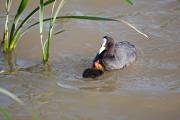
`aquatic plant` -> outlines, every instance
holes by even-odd
[[[10,98],[14,101],[23,106],[24,104],[22,100],[21,102],[21,98],[20,100],[16,95],[12,93],[7,90],[0,87],[0,93]],[[5,108],[1,107],[0,108],[0,113],[2,116],[4,120],[13,120],[12,116],[10,114]],[[33,120],[40,120],[40,118],[37,113],[36,113],[29,109],[26,110],[30,113],[31,113],[32,119]]]
[[[0,107],[0,113],[2,116],[3,120],[14,120],[12,116],[10,115],[12,114],[5,109],[6,108]],[[31,115],[32,120],[40,120],[40,119],[39,115],[31,110],[27,111],[32,114]]]
[[[9,112],[5,109],[1,107],[0,108],[0,112],[3,118],[3,120],[12,120],[12,118]]]
[[[23,105],[23,103],[17,96],[10,92],[2,88],[0,88],[0,93],[5,95],[11,98],[11,99],[15,101],[21,105]],[[3,120],[12,120],[12,118],[10,114],[7,110],[2,107],[0,107],[0,113],[1,113],[3,118],[5,119]]]
[[[36,8],[31,12],[23,19],[20,21],[22,13],[26,10],[27,6],[28,6],[29,0],[21,0],[14,18],[12,24],[10,24],[9,17],[9,13],[11,8],[12,2],[12,0],[6,0],[6,6],[5,4],[6,14],[6,19],[5,23],[4,32],[3,40],[1,44],[2,47],[3,45],[3,48],[4,52],[8,52],[13,50],[16,46],[18,41],[22,34],[21,33],[22,28],[28,21],[39,9],[39,7]],[[46,6],[52,3],[53,2],[55,1],[53,0],[49,0],[44,3],[43,2],[43,6]],[[8,26],[12,25],[11,26],[11,27]]]
[[[133,2],[130,0],[125,0],[126,2],[132,5],[133,5]]]
[[[58,5],[57,9],[55,11],[55,5],[57,4],[57,0],[54,1],[52,9],[51,18],[48,20],[50,20],[49,24],[48,37],[43,43],[43,39],[43,16],[44,12],[43,11],[44,6],[43,4],[43,0],[40,0],[39,20],[40,26],[39,24],[40,28],[40,36],[42,49],[43,61],[45,63],[47,63],[49,59],[49,52],[50,46],[50,42],[52,38],[52,34],[55,22],[58,14],[64,5],[66,0],[61,0],[61,1]]]
[[[15,49],[20,38],[24,35],[22,31],[24,24],[25,26],[28,22],[36,12],[40,9],[39,6],[37,7],[33,10],[24,18],[21,17],[21,16],[27,7],[29,2],[29,0],[21,0],[16,13],[12,21],[9,20],[9,15],[11,7],[11,6],[14,1],[10,0],[6,0],[5,3],[6,16],[4,28],[3,40],[1,41],[0,46],[0,52],[2,52],[1,50],[3,50],[4,56],[4,62],[7,69],[8,67],[10,71],[8,72],[13,72],[16,68],[16,55],[14,49]],[[43,3],[43,5],[44,7],[54,2],[54,0],[47,0],[47,1]]]
[[[15,16],[11,27],[10,34],[9,33],[8,27],[9,21],[9,12],[11,7],[12,1],[13,0],[6,0],[6,13],[7,13],[5,25],[4,40],[4,51],[5,51],[11,50],[10,51],[15,47],[15,44],[18,38],[17,39],[18,35],[17,32],[15,35],[15,31],[17,27],[18,23],[20,19],[20,17],[23,12],[27,6],[29,1],[30,0],[21,0],[21,1]]]
[[[0,106],[0,113],[3,119],[4,120],[14,120],[13,117],[12,117],[10,112],[7,112],[9,111],[5,109],[5,108]],[[40,116],[32,110],[28,110],[28,113],[32,114],[31,115],[32,120],[40,120]]]

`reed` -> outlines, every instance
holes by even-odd
[[[5,89],[1,88],[0,89],[0,93],[11,98],[11,99],[15,101],[21,105],[23,105],[23,103],[17,96],[10,92]],[[1,107],[0,108],[0,114],[2,115],[3,119],[4,120],[12,120],[12,118],[10,114],[5,108]]]
[[[0,107],[0,112],[3,118],[3,120],[12,120],[12,118],[10,114],[7,110],[2,107]]]
[[[8,26],[9,22],[9,14],[12,3],[12,0],[6,0],[5,6],[6,12],[6,19],[4,28],[4,32],[3,41],[4,47],[3,47],[5,51],[8,49],[9,45],[9,30]]]
[[[130,3],[128,4],[133,5],[133,2],[130,0],[125,0],[125,2]]]
[[[13,116],[12,118],[10,111],[9,113],[8,110],[4,109],[6,108],[0,107],[0,115],[2,116],[3,120],[14,120]],[[41,120],[38,114],[33,111],[34,110],[28,110],[28,113],[32,114],[31,115],[32,120]]]
[[[114,17],[114,19],[112,18],[103,17],[97,16],[99,17],[95,16],[59,16],[55,19],[74,19],[81,20],[79,19],[83,20],[87,20],[100,21],[110,21],[119,22],[124,24],[128,26],[140,34],[148,39],[150,37],[144,33],[130,23],[120,18],[115,19]],[[35,26],[39,24],[39,22],[37,22],[27,27],[24,31],[25,32]],[[42,22],[46,22],[51,20],[53,18],[47,18],[42,20],[44,21]],[[60,31],[60,32],[57,33],[61,33],[65,31],[63,30]]]
[[[65,3],[66,0],[61,0],[61,3],[60,1],[56,10],[55,9],[55,5],[57,4],[57,0],[54,1],[51,14],[51,18],[49,20],[48,38],[43,42],[43,22],[44,24],[43,16],[43,12],[44,14],[43,9],[43,0],[40,0],[39,20],[40,28],[40,35],[42,50],[43,62],[46,63],[47,63],[49,59],[50,45],[52,38],[53,29],[55,24],[55,22],[57,18],[57,16],[60,11],[63,7]],[[58,32],[60,33],[63,31]]]
[[[22,106],[24,106],[24,102],[19,99],[16,95],[12,93],[7,90],[0,87],[0,93],[10,98],[17,103]],[[10,113],[4,108],[0,106],[0,114],[2,115],[3,119],[4,120],[13,120],[13,119]],[[25,107],[26,110],[31,114],[32,120],[40,120],[40,119],[39,115],[32,110],[29,109]]]
[[[11,25],[10,23],[9,18],[9,14],[11,7],[13,1],[11,0],[6,0],[6,7],[5,5],[6,13],[6,18],[4,30],[3,42],[2,43],[4,52],[8,52],[13,50],[15,48],[20,37],[22,36],[21,31],[23,27],[28,21],[40,8],[38,7],[36,8],[31,12],[23,19],[20,21],[22,13],[26,10],[27,6],[28,6],[29,0],[21,0],[14,18],[12,23]],[[44,3],[43,4],[44,7],[52,3],[53,2],[55,1],[53,0],[49,0]],[[10,24],[11,26],[10,28]]]
[[[11,5],[16,1],[10,0],[6,0],[5,3],[6,16],[4,28],[3,40],[2,41],[0,44],[0,52],[2,52],[3,50],[4,56],[4,62],[7,69],[10,73],[14,72],[15,69],[16,71],[16,60],[15,49],[20,39],[24,34],[22,31],[23,31],[24,26],[28,24],[28,22],[32,17],[36,13],[37,13],[40,8],[39,6],[37,7],[33,10],[24,18],[22,18],[22,15],[23,13],[26,9],[30,0],[21,0],[18,5],[17,10],[14,17],[10,21],[9,18],[11,9]],[[45,7],[54,2],[56,0],[47,0],[47,1],[43,3],[44,8]]]
[[[18,38],[18,34],[14,34],[20,19],[21,15],[26,8],[29,2],[29,0],[21,0],[20,4],[18,8],[15,16],[11,27],[10,34],[9,33],[8,27],[9,19],[8,20],[9,12],[11,7],[12,1],[10,0],[6,0],[6,6],[7,16],[6,23],[8,24],[5,24],[5,35],[4,39],[5,37],[4,42],[4,51],[8,51],[9,50],[11,51],[15,46],[15,42],[16,42]]]

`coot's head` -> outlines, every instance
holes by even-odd
[[[111,48],[114,44],[114,42],[113,38],[112,38],[108,36],[104,36],[102,39],[102,44],[100,49],[99,50],[99,51],[95,57],[92,64],[92,68],[85,69],[83,73],[83,77],[86,78],[95,78],[100,76],[104,73],[104,69],[103,60],[104,54],[106,54]]]
[[[95,57],[93,61],[92,67],[98,70],[102,70],[103,71],[104,70],[103,59],[104,55],[109,52],[114,44],[114,42],[113,38],[112,38],[108,36],[104,36],[102,39],[102,44],[100,49],[99,50],[99,51]]]
[[[100,49],[98,53],[101,54],[105,51],[108,51],[110,48],[111,47],[114,45],[114,39],[108,36],[104,36],[102,39],[102,44]]]

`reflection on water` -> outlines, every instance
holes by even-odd
[[[64,9],[63,14],[72,15],[72,14],[81,15],[90,15],[94,14],[104,16],[124,16],[123,18],[142,30],[150,36],[149,41],[126,26],[122,24],[111,22],[71,21],[59,21],[57,29],[64,27],[66,31],[63,34],[53,37],[51,52],[51,60],[49,65],[45,66],[41,65],[41,54],[39,37],[38,32],[38,28],[35,28],[24,36],[17,47],[17,65],[18,71],[14,74],[8,74],[2,71],[5,67],[3,61],[3,56],[0,57],[0,87],[5,88],[19,96],[25,103],[27,107],[36,111],[43,120],[88,120],[96,120],[100,119],[107,120],[178,120],[180,119],[179,110],[180,112],[180,77],[179,73],[180,69],[180,40],[180,27],[179,23],[180,17],[180,3],[176,0],[138,0],[134,1],[134,6],[130,6],[117,0],[103,2],[102,0],[96,1],[95,0],[87,1],[80,0],[74,1],[70,0]],[[107,33],[111,34],[117,41],[125,40],[134,43],[138,50],[138,59],[134,64],[124,69],[105,73],[102,77],[95,79],[83,79],[82,74],[83,70],[91,66],[92,60],[101,44],[100,38]],[[0,105],[6,108],[12,115],[15,120],[31,120],[30,114],[26,112],[18,105],[5,96],[0,95]],[[2,36],[3,24],[0,18],[0,36]],[[3,10],[0,15],[4,19]],[[2,8],[0,4],[0,10]]]

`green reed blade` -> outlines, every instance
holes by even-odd
[[[132,0],[124,0],[131,5],[133,5],[133,4]]]
[[[6,6],[5,4],[6,8],[6,11],[9,12],[12,4],[12,0],[6,0]]]
[[[17,11],[15,17],[14,23],[18,22],[18,21],[20,17],[20,16],[27,6],[29,2],[29,0],[21,0],[21,2]]]
[[[57,9],[53,18],[52,24],[54,27],[54,24],[57,18],[57,16],[60,11],[63,7],[66,1],[67,0],[61,0],[60,4],[59,4]]]
[[[5,52],[9,47],[9,35],[8,28],[5,23],[4,38],[3,36],[4,43],[4,45],[3,48]]]
[[[110,18],[105,17],[93,16],[59,16],[61,17],[57,17],[57,19],[80,19],[89,20],[102,21],[118,21],[118,20]]]
[[[22,20],[21,24],[19,26],[16,31],[16,32],[19,31],[28,20],[41,8],[39,7],[36,8],[30,13],[29,14],[24,20]],[[49,0],[44,3],[44,7],[50,4],[56,0]]]
[[[9,48],[12,43],[12,39],[14,39],[13,36],[14,38],[14,33],[15,31],[20,18],[20,16],[23,12],[27,6],[29,2],[29,0],[21,0],[21,2],[16,13],[13,23],[11,29],[10,37],[9,42]]]
[[[130,4],[130,5],[134,5],[133,4],[132,0],[123,0],[126,2]]]
[[[44,1],[42,0],[38,1],[40,2],[39,5],[39,9],[40,7],[39,12],[39,18],[40,26],[39,24],[40,36],[41,43],[43,55],[44,56],[44,50],[43,45],[44,47],[43,42],[43,18],[44,4],[43,6]],[[43,57],[43,58],[44,58],[45,57]]]
[[[2,116],[4,119],[2,120],[12,120],[11,116],[8,111],[1,107],[0,108],[0,112]]]
[[[48,48],[48,41],[49,43],[48,39],[49,40],[51,36],[50,37],[50,32],[49,32],[52,26],[52,23],[54,11],[55,6],[57,1],[55,0],[55,2],[53,3],[51,15],[51,19],[49,25],[48,38],[43,44],[41,40],[42,48],[43,58],[43,62],[46,63],[47,62],[49,57]]]
[[[13,23],[13,25],[11,31],[12,29],[11,33],[12,31],[11,35],[12,37],[14,33],[14,29],[15,30],[17,25],[20,18],[20,16],[27,6],[29,2],[29,0],[21,0],[21,2],[16,13]]]
[[[140,34],[149,39],[149,36],[139,30],[134,26],[126,21],[120,18],[116,19],[102,17],[92,16],[60,16],[56,18],[59,19],[79,19],[88,20],[103,21],[113,21],[120,22],[128,26],[133,29]],[[33,27],[33,26],[37,26],[35,25],[39,24],[39,22],[37,22],[33,24],[28,27],[25,31]],[[44,22],[51,20],[51,18],[46,18],[48,19],[44,19]]]
[[[59,31],[54,33],[54,35],[57,35],[61,33],[65,32],[65,30],[61,30]]]
[[[42,38],[43,26],[43,15],[44,7],[43,2],[44,4],[43,0],[40,0],[39,7],[40,7],[39,14],[40,28],[40,32]]]
[[[33,15],[41,8],[39,7],[38,7],[36,8],[31,12],[27,15],[27,17],[23,20],[22,21],[19,26],[16,30],[14,34],[14,38],[16,35],[17,37],[20,32],[22,28]],[[44,2],[43,6],[44,4],[44,7],[50,4],[56,0],[49,0],[45,2]],[[13,45],[10,45],[14,47],[17,42],[18,38],[17,39],[13,39],[11,44]],[[12,38],[11,37],[11,39],[12,39]]]
[[[11,51],[16,47],[16,43],[19,37],[19,33],[18,33],[14,34],[14,35],[12,39],[10,44],[9,45],[9,50]]]
[[[4,27],[4,34],[3,39],[4,45],[3,48],[5,52],[8,48],[9,44],[9,30],[8,26],[9,20],[9,12],[12,4],[12,0],[6,0],[5,6],[6,12],[6,19]]]
[[[48,34],[48,38],[46,43],[45,41],[45,49],[44,47],[45,51],[45,59],[43,60],[45,63],[48,62],[49,56],[50,42],[52,38],[52,34],[55,22],[57,18],[57,16],[60,11],[63,7],[66,1],[67,0],[61,0],[61,2],[59,4],[57,9],[56,10],[54,15],[50,21],[50,24]],[[54,8],[55,7],[53,7],[52,12],[53,15]],[[53,6],[55,5],[55,2],[54,5]]]
[[[110,18],[104,17],[90,16],[60,16],[56,18],[57,20],[62,19],[78,19],[87,20],[102,21],[118,21],[118,20]],[[28,27],[24,30],[24,32],[29,29],[39,24],[39,22],[37,22],[33,24]],[[53,18],[47,18],[42,21],[46,22],[49,21]]]
[[[37,114],[38,113],[31,110],[31,112],[32,120],[40,120],[40,116]]]

